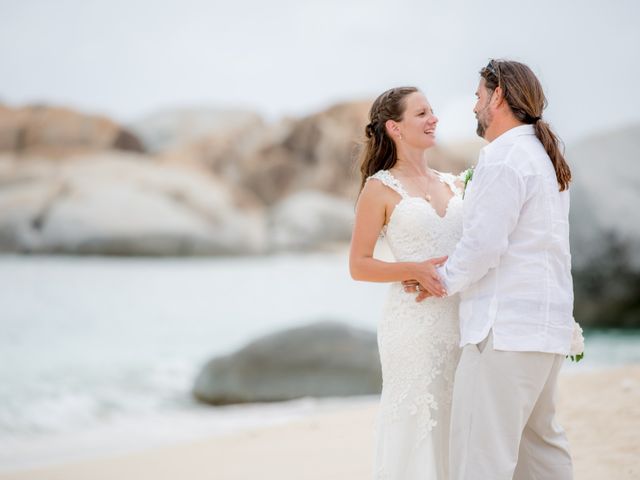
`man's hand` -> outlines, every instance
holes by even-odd
[[[407,293],[415,292],[419,293],[417,300],[421,301],[430,296],[444,297],[448,294],[443,287],[436,271],[436,268],[444,264],[448,257],[444,256],[439,258],[430,259],[423,262],[419,263],[415,271],[415,279],[402,282],[405,290]]]

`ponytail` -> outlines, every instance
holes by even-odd
[[[542,144],[550,158],[554,168],[560,191],[568,190],[571,179],[571,171],[564,157],[563,151],[560,147],[561,143],[559,139],[550,128],[549,124],[541,120],[534,122],[535,134]]]
[[[541,142],[550,158],[554,168],[560,191],[568,190],[571,179],[571,171],[565,159],[560,140],[547,123],[541,119],[543,110],[547,107],[547,101],[540,82],[528,66],[516,61],[496,60],[492,59],[487,66],[480,70],[480,76],[485,79],[487,89],[494,90],[499,86],[503,89],[505,99],[515,117],[522,123],[533,124],[536,136]]]

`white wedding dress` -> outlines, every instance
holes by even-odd
[[[376,429],[376,455],[374,469],[376,480],[448,480],[450,411],[454,376],[460,352],[459,346],[458,295],[444,298],[428,298],[420,303],[415,302],[416,293],[405,293],[400,282],[391,285],[382,320],[378,328],[378,341],[383,378],[383,386]],[[451,254],[462,234],[462,193],[455,183],[456,177],[450,174],[440,174],[441,180],[449,185],[454,194],[447,207],[444,217],[440,217],[431,204],[422,197],[410,197],[399,181],[389,171],[381,170],[369,178],[378,180],[401,196],[383,233],[396,261],[419,261]]]

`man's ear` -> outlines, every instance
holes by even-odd
[[[504,99],[504,93],[503,89],[499,86],[497,86],[492,94],[491,102],[493,102],[496,108],[497,107],[498,107],[503,103]]]

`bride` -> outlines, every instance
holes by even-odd
[[[367,140],[361,154],[362,185],[357,205],[350,254],[350,272],[355,281],[392,282],[382,319],[378,327],[378,341],[383,378],[383,386],[376,430],[375,478],[398,480],[444,480],[448,479],[450,414],[454,374],[459,357],[458,295],[446,297],[436,278],[427,278],[425,263],[442,264],[453,250],[462,233],[462,184],[455,176],[430,169],[424,158],[425,151],[434,145],[438,120],[424,94],[413,86],[389,89],[376,99],[370,110],[370,121],[365,130]],[[373,258],[374,247],[382,231],[397,262],[385,262]],[[416,302],[415,294],[404,292],[401,281],[415,280],[432,295],[421,303]]]

